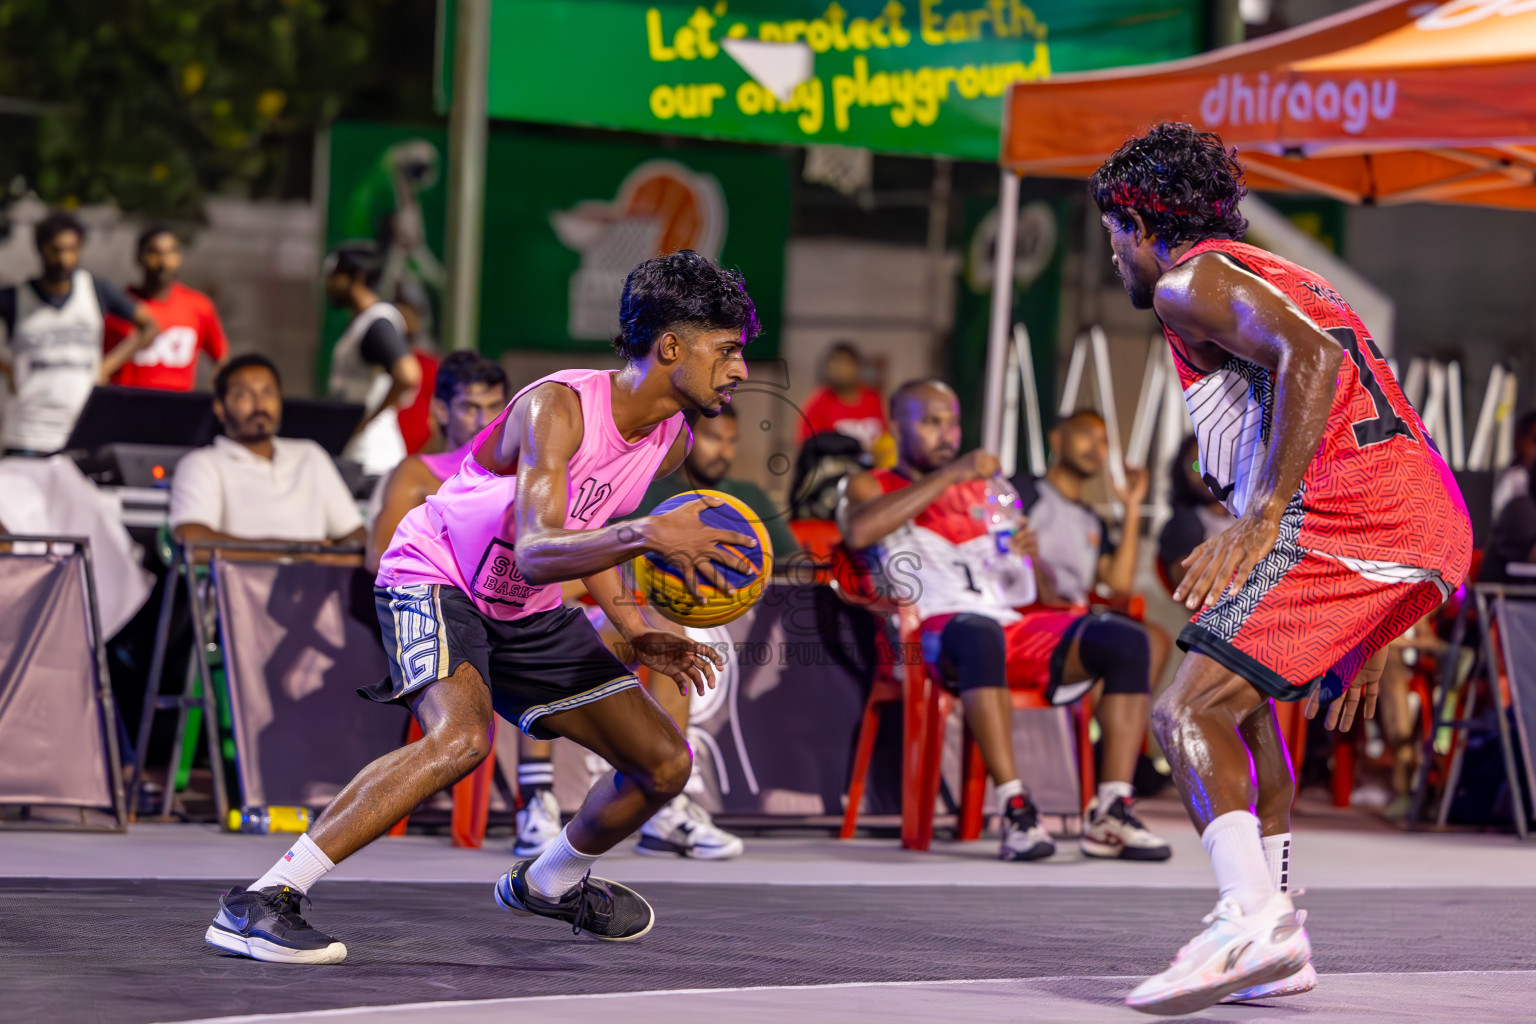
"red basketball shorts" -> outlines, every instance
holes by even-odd
[[[1006,681],[1010,689],[1031,691],[1048,700],[1060,683],[1066,654],[1076,633],[1075,626],[1087,616],[1087,608],[1075,607],[1063,609],[1034,609],[1022,611],[1020,620],[1002,626],[1005,645]],[[942,613],[922,620],[920,631],[925,665],[933,679],[947,679],[946,668],[938,663],[939,641],[945,626],[956,616]]]
[[[1272,698],[1289,701],[1305,698],[1316,680],[1332,673],[1334,690],[1350,685],[1361,667],[1374,654],[1442,604],[1462,581],[1444,579],[1438,570],[1327,555],[1298,546],[1295,530],[1282,525],[1281,537],[1274,550],[1254,568],[1244,586],[1198,614],[1179,634],[1179,647],[1200,652],[1246,679]]]

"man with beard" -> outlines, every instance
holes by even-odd
[[[1040,602],[1035,607],[1015,608],[998,582],[993,543],[984,519],[989,480],[1006,489],[996,457],[978,449],[960,457],[960,404],[954,391],[941,381],[925,380],[905,384],[891,396],[890,417],[897,436],[898,462],[893,469],[862,473],[850,479],[837,516],[843,539],[852,550],[873,549],[885,580],[916,576],[915,584],[905,588],[921,619],[920,633],[926,670],[956,691],[1003,810],[1000,858],[1011,861],[1031,861],[1053,856],[1056,848],[1016,770],[1012,742],[1010,687],[1032,689],[1054,704],[1071,703],[1102,679],[1105,691],[1096,711],[1107,751],[1123,752],[1118,765],[1106,757],[1105,781],[1120,784],[1108,797],[1109,806],[1092,819],[1101,852],[1084,847],[1092,855],[1164,861],[1171,849],[1130,814],[1127,797],[1135,758],[1145,732],[1150,652],[1146,637],[1127,620],[1086,623],[1083,609],[1061,604],[1050,571],[1042,569],[1038,539],[1029,523],[1011,537],[1012,553],[1033,559]]]
[[[225,431],[208,447],[186,454],[177,465],[171,487],[170,524],[180,542],[218,540],[304,542],[354,546],[365,540],[364,519],[329,455],[312,440],[277,437],[282,407],[281,383],[275,365],[263,355],[251,354],[233,358],[221,369],[214,382],[214,411]]]
[[[1444,601],[1468,575],[1471,549],[1470,522],[1455,480],[1360,318],[1329,283],[1307,269],[1240,241],[1248,227],[1238,208],[1246,192],[1242,168],[1217,135],[1166,122],[1127,142],[1095,172],[1090,188],[1110,237],[1114,266],[1136,308],[1155,310],[1170,345],[1199,442],[1201,477],[1236,519],[1189,554],[1173,597],[1196,614],[1177,641],[1189,653],[1154,709],[1153,722],[1182,798],[1211,860],[1221,896],[1202,933],[1185,945],[1169,969],[1137,986],[1126,1003],[1148,1013],[1188,1014],[1220,1000],[1292,994],[1315,987],[1308,935],[1290,897],[1290,809],[1295,786],[1272,702],[1306,700],[1308,713],[1329,702],[1327,726],[1348,729],[1363,698],[1363,717],[1372,717],[1389,644]]]

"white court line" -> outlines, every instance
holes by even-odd
[[[610,872],[610,876],[631,886],[675,885],[701,888],[743,886],[807,888],[836,887],[865,888],[959,888],[1100,890],[1121,889],[1182,890],[1214,890],[1215,882],[1175,881],[1128,881],[1118,878],[1105,881],[1086,881],[1074,879],[1048,881],[993,879],[897,879],[893,880],[845,879],[737,879],[634,877],[622,878],[619,872]],[[1531,882],[1503,880],[1447,886],[1443,879],[1418,882],[1350,882],[1305,884],[1306,892],[1425,890],[1443,891],[1449,888],[1461,891],[1521,891],[1536,887],[1536,875]],[[216,875],[164,875],[6,874],[0,870],[0,881],[83,881],[90,882],[179,881],[227,885],[234,876],[227,873]],[[442,885],[495,885],[496,877],[473,878],[409,877],[385,874],[380,876],[331,878],[325,880],[327,886],[337,884]]]
[[[268,1014],[227,1016],[178,1021],[174,1024],[255,1024],[299,1018],[344,1018],[388,1012],[415,1012],[477,1007],[511,1006],[555,1001],[627,999],[641,997],[669,997],[761,992],[825,991],[882,988],[951,987],[1027,983],[1052,983],[1068,981],[1140,981],[1144,975],[1113,976],[1058,975],[1032,977],[854,982],[774,986],[769,985],[728,987],[662,989],[595,993],[575,993],[465,1000],[445,1000],[415,1003],[385,1004]],[[1320,974],[1324,978],[1425,977],[1536,975],[1536,970],[1505,969],[1386,972],[1348,972]]]

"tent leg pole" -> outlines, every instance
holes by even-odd
[[[449,169],[446,259],[448,276],[443,339],[447,351],[479,349],[478,324],[488,126],[488,91],[491,0],[459,0],[456,9],[454,87],[449,127]]]
[[[1002,439],[1004,392],[1013,292],[1020,185],[1019,177],[1004,167],[1000,172],[997,245],[995,255],[987,354],[982,447],[993,454],[999,451]]]

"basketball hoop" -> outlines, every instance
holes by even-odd
[[[806,157],[803,170],[803,179],[809,183],[826,185],[846,196],[854,196],[869,189],[872,181],[873,155],[869,149],[827,145],[811,145],[806,147]]]

